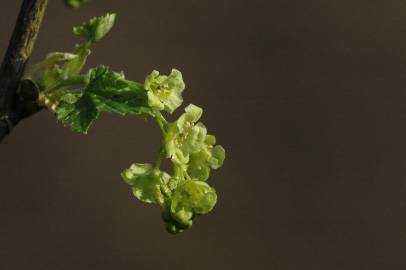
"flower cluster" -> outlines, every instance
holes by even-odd
[[[149,105],[154,109],[155,118],[161,128],[163,135],[163,141],[159,158],[155,166],[148,164],[133,164],[121,174],[123,178],[132,187],[134,196],[145,203],[158,203],[163,209],[162,217],[166,224],[167,230],[172,233],[177,233],[191,227],[195,217],[210,212],[216,204],[217,198],[216,191],[205,182],[208,178],[211,170],[221,167],[225,158],[225,151],[223,147],[215,144],[216,140],[215,136],[207,134],[207,130],[204,124],[199,121],[204,111],[198,106],[191,104],[186,107],[184,112],[175,122],[167,122],[160,111],[172,113],[183,103],[181,94],[185,87],[181,73],[174,68],[169,76],[161,75],[155,70],[146,78],[144,86],[147,92]],[[169,158],[173,165],[173,175],[163,172],[159,168],[163,158]]]

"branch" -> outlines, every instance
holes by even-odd
[[[11,131],[12,127],[16,125],[23,119],[35,113],[41,109],[35,103],[37,94],[35,86],[31,84],[27,83],[24,88],[19,90],[20,82],[23,75],[25,66],[32,52],[39,29],[44,15],[48,0],[23,0],[18,18],[3,62],[0,68],[0,143],[7,134]]]

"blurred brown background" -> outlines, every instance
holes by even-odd
[[[53,116],[45,111],[21,123],[0,147],[1,188],[0,193],[0,269],[138,269],[206,269],[216,270],[263,269],[302,270],[369,269],[406,269],[406,1],[383,1],[221,0],[141,1],[119,0],[95,0],[78,10],[68,10],[61,1],[51,0],[32,60],[38,61],[51,51],[70,51],[78,40],[71,34],[71,28],[93,16],[111,12],[118,12],[118,20],[112,32],[94,48],[89,65],[106,64],[117,70],[124,70],[129,78],[140,81],[154,68],[166,73],[174,66],[183,72],[187,85],[185,104],[194,103],[205,108],[203,120],[227,151],[225,166],[213,174],[210,181],[219,193],[219,203],[211,214],[197,220],[191,231],[175,236],[167,234],[160,219],[160,209],[137,202],[119,176],[120,171],[134,161],[143,162],[154,161],[161,136],[155,123],[104,114],[87,136],[76,134],[58,124]],[[0,8],[0,49],[4,53],[21,1],[2,1]]]

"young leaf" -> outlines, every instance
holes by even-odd
[[[58,84],[63,78],[62,71],[59,65],[65,62],[74,61],[78,56],[74,54],[58,52],[49,53],[44,60],[34,65],[28,67],[24,74],[24,78],[34,81],[39,87],[40,92],[51,88]]]
[[[137,114],[143,113],[152,114],[151,110],[148,104],[148,100],[146,92],[140,84],[132,81],[126,80],[123,74],[114,72],[105,66],[101,66],[94,69],[91,69],[88,74],[90,81],[85,91],[93,97],[93,99],[97,104],[98,110],[103,111],[117,113],[123,115],[128,113],[132,114],[136,113]]]
[[[75,51],[76,58],[66,62],[63,68],[63,77],[66,78],[79,75],[86,62],[87,58],[90,54],[90,52],[88,44],[84,44],[77,46],[77,47]]]
[[[98,116],[102,112],[110,112],[117,113],[121,115],[130,114],[148,114],[152,115],[152,111],[149,106],[146,92],[141,85],[125,79],[124,75],[112,71],[107,67],[101,66],[90,70],[87,76],[89,81],[82,94],[69,92],[59,98],[59,104],[56,110],[57,117],[65,126],[69,126],[75,131],[86,133],[92,123]]]
[[[90,96],[84,93],[80,98],[71,100],[72,96],[66,97],[58,106],[56,110],[57,117],[65,126],[69,126],[72,130],[86,134],[89,128],[93,121],[97,119],[99,112],[95,104]]]
[[[75,27],[74,26],[73,33],[84,38],[89,42],[92,43],[99,41],[101,39],[110,31],[114,24],[116,16],[115,14],[106,14],[105,16],[95,17],[84,23],[81,26]]]

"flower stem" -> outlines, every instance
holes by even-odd
[[[167,135],[166,128],[167,122],[166,120],[160,112],[156,110],[155,112],[154,110],[155,118],[157,123],[160,128],[163,135],[162,142],[160,147],[159,156],[157,161],[155,165],[155,169],[160,169],[162,162],[165,159],[166,155],[165,145],[166,139],[166,133]]]
[[[163,134],[165,140],[166,133],[167,133],[166,129],[165,125],[166,127],[167,122],[165,118],[163,116],[159,111],[155,110],[154,112],[156,121],[161,130]]]
[[[163,160],[164,160],[166,156],[166,152],[165,149],[164,144],[161,144],[159,154],[159,156],[157,160],[155,165],[155,169],[158,169],[159,170]]]

